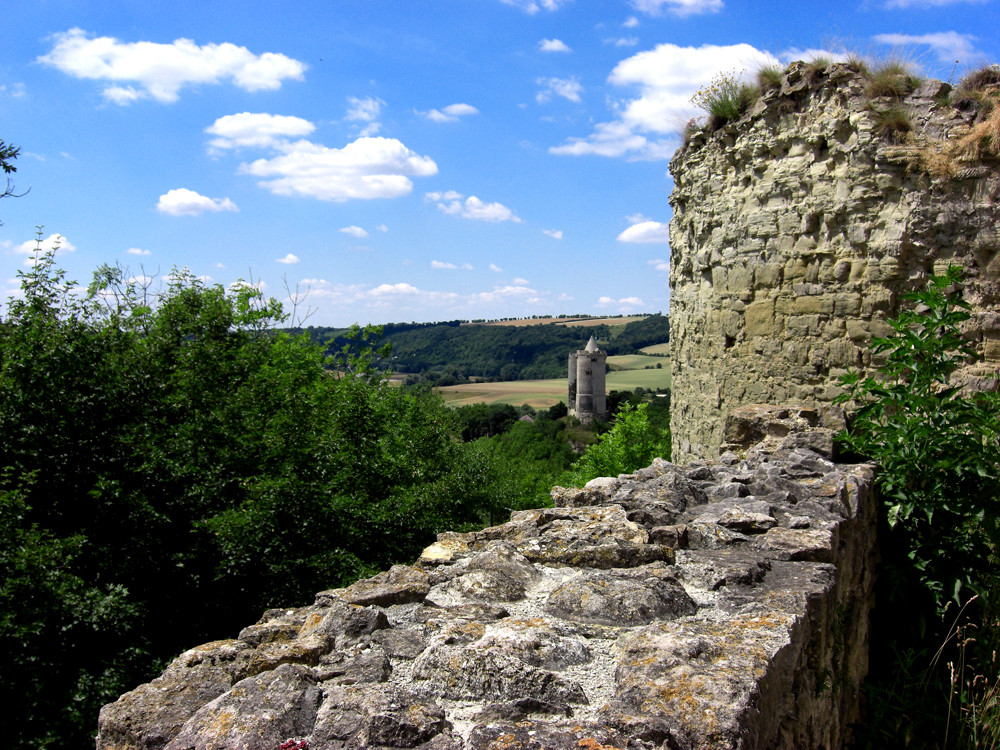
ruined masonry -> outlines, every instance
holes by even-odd
[[[839,392],[838,379],[849,368],[868,368],[870,338],[890,332],[885,320],[897,312],[901,295],[954,262],[967,270],[967,297],[976,316],[970,328],[986,360],[963,376],[976,387],[993,387],[1000,360],[1000,174],[997,165],[946,159],[943,144],[959,135],[976,114],[973,102],[959,99],[955,106],[941,102],[951,87],[939,81],[926,81],[901,103],[913,126],[902,145],[879,133],[877,112],[892,107],[892,101],[867,98],[862,78],[843,64],[816,71],[802,63],[793,63],[778,89],[764,94],[745,116],[712,134],[697,133],[673,159],[670,284],[673,460],[717,455],[722,443],[722,415],[741,404],[826,404]]]
[[[157,678],[102,708],[97,750],[277,750],[287,740],[304,741],[310,750],[417,748],[428,750],[546,749],[639,750],[840,748],[857,714],[860,683],[866,673],[874,533],[873,472],[864,465],[838,465],[829,460],[833,431],[820,425],[831,418],[811,410],[747,409],[730,417],[726,435],[739,451],[681,467],[661,460],[634,474],[594,480],[583,489],[553,489],[555,508],[515,512],[508,523],[472,533],[445,533],[411,566],[402,565],[346,588],[320,592],[309,606],[271,610],[233,639],[209,643],[184,652]]]

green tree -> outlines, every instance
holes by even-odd
[[[649,422],[647,402],[636,405],[624,400],[616,413],[614,426],[600,437],[598,442],[588,447],[584,454],[574,466],[574,482],[581,484],[600,476],[616,476],[623,473],[628,473],[649,465],[657,455],[669,457],[670,451],[669,433],[652,427]]]
[[[885,359],[874,377],[851,372],[841,381],[847,390],[837,401],[856,403],[850,430],[841,438],[846,445],[879,464],[878,480],[892,543],[900,546],[913,565],[912,572],[940,611],[948,601],[959,603],[976,593],[984,597],[996,586],[996,554],[1000,538],[1000,398],[997,393],[968,393],[951,379],[958,368],[979,358],[959,326],[970,317],[967,304],[962,298],[961,269],[952,266],[944,275],[932,277],[924,290],[905,296],[913,305],[890,322],[895,334],[872,341],[872,353]]]

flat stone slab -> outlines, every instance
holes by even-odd
[[[857,715],[859,686],[866,672],[868,613],[871,605],[873,528],[872,471],[864,465],[839,465],[803,447],[771,453],[759,451],[681,467],[660,460],[635,474],[596,480],[583,489],[554,489],[556,507],[514,513],[510,522],[477,532],[441,534],[413,566],[400,566],[342,589],[320,592],[311,606],[270,610],[233,640],[214,642],[183,653],[160,677],[101,709],[97,750],[276,750],[285,740],[305,741],[310,750],[416,748],[451,750],[510,748],[672,749],[840,747]]]

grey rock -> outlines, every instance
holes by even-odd
[[[568,620],[618,626],[633,626],[647,624],[657,619],[670,619],[693,614],[698,607],[678,582],[665,578],[651,578],[644,580],[596,572],[582,574],[556,589],[549,596],[545,606],[545,611]]]

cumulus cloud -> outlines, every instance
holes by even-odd
[[[291,253],[287,253],[284,257],[276,259],[277,264],[278,263],[291,265],[298,264],[300,261],[299,257]]]
[[[159,212],[173,216],[196,216],[206,212],[239,211],[238,207],[228,198],[214,199],[185,188],[171,189],[160,197],[156,207]]]
[[[668,224],[655,221],[638,214],[627,217],[631,225],[617,236],[617,241],[628,243],[645,244],[664,244],[669,242],[669,229]]]
[[[381,125],[377,120],[381,113],[381,109],[385,102],[380,99],[369,97],[362,99],[349,96],[346,120],[365,124],[361,131],[361,136],[369,136],[374,135],[380,130]]]
[[[665,11],[681,17],[692,15],[719,12],[724,6],[723,0],[632,0],[633,7],[640,12],[655,16],[661,15]]]
[[[639,26],[640,22],[638,18],[634,16],[630,16],[620,25],[624,28],[635,28]]]
[[[505,4],[517,7],[532,16],[542,10],[555,11],[569,0],[500,0]]]
[[[548,78],[540,77],[535,82],[543,88],[536,94],[536,102],[543,103],[550,101],[553,96],[559,96],[575,103],[581,103],[582,85],[574,78],[564,79],[552,77]]]
[[[444,270],[452,270],[457,269],[457,266],[453,263],[437,261],[438,260],[432,260],[430,264],[431,268],[435,269]]]
[[[296,195],[334,202],[342,202],[353,199],[393,198],[409,194],[412,190],[411,176],[430,176],[437,173],[437,165],[431,158],[416,154],[398,140],[381,137],[361,137],[342,148],[331,148],[304,140],[282,145],[278,149],[281,153],[273,158],[262,158],[240,167],[240,172],[260,178],[258,185],[276,194],[288,196]]]
[[[440,110],[436,109],[432,109],[425,113],[418,113],[437,123],[455,122],[464,117],[478,114],[479,110],[474,106],[464,103],[457,103],[447,106]]]
[[[369,235],[367,231],[361,227],[352,225],[338,229],[340,232],[347,234],[359,239],[367,238]]]
[[[609,296],[602,296],[598,299],[597,306],[602,307],[616,306],[621,310],[640,308],[646,305],[641,298],[633,296],[616,299]]]
[[[619,37],[605,40],[605,44],[612,44],[617,47],[633,47],[638,45],[639,41],[638,37]]]
[[[247,48],[228,43],[199,46],[189,39],[178,39],[169,44],[146,42],[127,43],[112,37],[92,37],[82,29],[74,28],[52,35],[53,47],[49,53],[39,57],[39,61],[74,77],[109,82],[102,94],[109,100],[121,106],[148,97],[167,104],[177,101],[181,90],[187,86],[229,83],[247,91],[277,90],[285,80],[302,80],[307,66],[301,62],[281,54],[268,52],[258,55],[250,52]]]
[[[669,261],[661,258],[656,259],[652,259],[647,262],[656,272],[669,273]]]
[[[383,233],[388,232],[388,226],[384,224],[380,224],[376,226],[376,231],[383,232]]]
[[[563,230],[551,230],[543,229],[543,234],[544,234],[558,240],[563,240]]]
[[[881,34],[874,37],[875,41],[884,44],[895,46],[920,45],[929,46],[941,61],[968,60],[978,55],[974,43],[976,37],[969,34],[962,34],[952,31],[918,35],[896,34]]]
[[[489,269],[494,272],[502,272],[502,268],[493,263],[489,263]]]
[[[26,241],[17,245],[13,248],[13,252],[18,254],[27,256],[25,263],[28,265],[34,265],[34,260],[37,252],[49,252],[62,253],[75,252],[78,248],[67,240],[64,235],[57,233],[53,233],[39,242],[35,240]]]
[[[152,254],[150,250],[132,247],[127,249],[126,252],[127,254],[141,256],[148,256]]]
[[[211,148],[221,150],[239,148],[272,148],[285,143],[290,138],[300,138],[308,135],[315,130],[315,125],[307,120],[298,117],[259,113],[244,112],[218,118],[205,132],[217,137],[209,142]]]
[[[430,192],[425,195],[425,200],[436,203],[438,207],[443,213],[456,215],[469,219],[493,222],[511,221],[519,224],[522,220],[509,208],[498,202],[487,203],[475,196],[470,196],[466,198],[461,194],[453,191],[445,192]]]
[[[538,44],[540,51],[554,53],[567,53],[572,51],[571,48],[559,39],[554,38],[552,39],[541,39]]]
[[[691,102],[691,96],[717,74],[738,70],[754,70],[761,64],[777,64],[778,60],[772,55],[746,44],[722,46],[681,47],[673,44],[661,44],[651,50],[641,52],[622,61],[612,70],[607,81],[613,85],[637,90],[638,94],[632,98],[616,101],[612,104],[613,120],[596,124],[591,136],[570,138],[565,144],[549,148],[550,153],[566,155],[598,155],[612,157],[625,157],[635,160],[668,160],[678,145],[677,131],[684,122],[702,114]]]
[[[518,287],[527,287],[531,284],[529,280],[519,277],[517,277],[512,280],[512,284]]]

